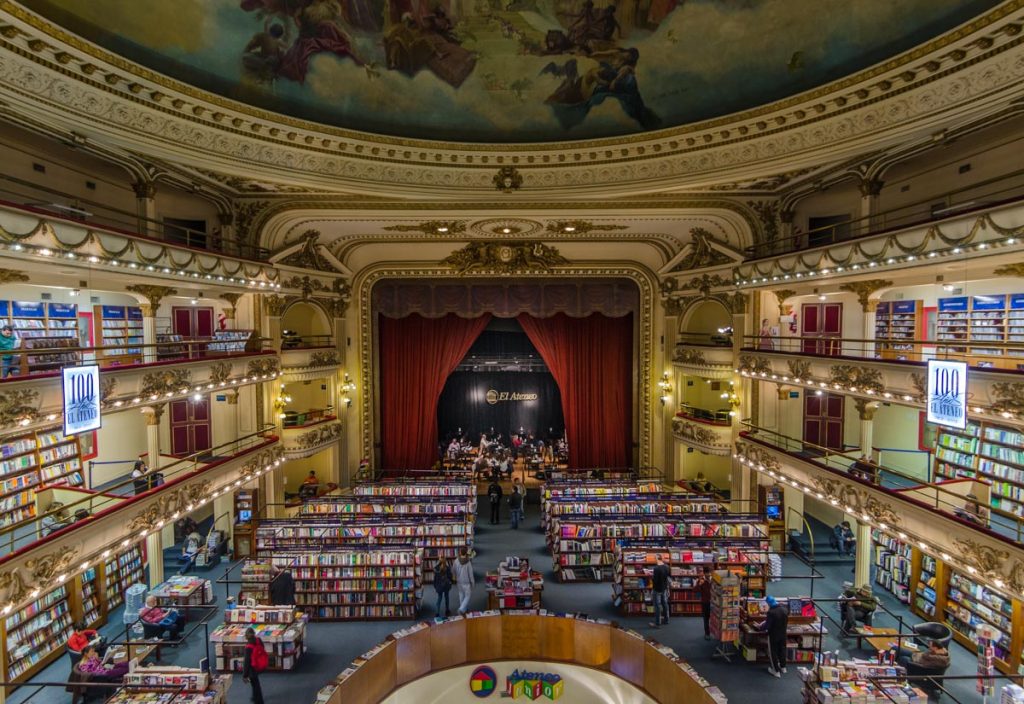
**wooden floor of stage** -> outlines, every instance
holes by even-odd
[[[517,480],[528,488],[535,488],[544,484],[546,480],[536,478],[533,471],[527,469],[526,463],[522,458],[515,461],[513,468],[512,479],[501,478],[500,483],[505,495],[511,493],[514,482]],[[477,481],[478,493],[483,494],[487,494],[487,488],[490,484],[490,478],[482,478]],[[567,469],[565,464],[556,465],[556,469],[561,470]]]

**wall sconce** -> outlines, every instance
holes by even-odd
[[[720,394],[720,398],[728,402],[731,409],[729,412],[729,417],[735,417],[737,414],[737,410],[741,404],[741,400],[735,392],[733,382],[729,382],[730,388],[729,390]]]
[[[352,400],[351,395],[356,391],[356,385],[350,377],[348,373],[344,373],[342,383],[340,388],[344,395],[341,400],[347,409],[352,405]]]
[[[274,407],[278,418],[283,420],[286,416],[284,409],[286,405],[292,401],[291,397],[285,393],[285,386],[283,383],[280,388],[280,395],[274,399]]]
[[[670,393],[673,387],[670,372],[664,372],[658,383],[658,386],[661,392],[659,398],[660,401],[663,406],[670,400]]]

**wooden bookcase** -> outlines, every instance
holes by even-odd
[[[74,617],[68,592],[76,586],[72,580],[40,596],[32,603],[7,615],[0,624],[0,636],[2,640],[2,667],[6,680],[10,682],[25,682],[64,653]]]
[[[141,307],[129,306],[96,305],[93,310],[94,338],[97,346],[112,347],[100,353],[100,365],[136,364],[143,361],[143,315]]]
[[[913,342],[922,340],[924,335],[923,304],[921,300],[881,301],[877,306],[875,314],[875,338],[884,341],[876,343],[876,355],[883,359],[920,361],[921,357],[921,349]]]
[[[106,606],[107,613],[124,603],[124,592],[131,585],[145,582],[145,575],[142,551],[140,545],[134,545],[112,556],[103,563],[100,575],[100,582],[103,586],[103,596]]]
[[[263,507],[260,490],[256,489],[238,489],[234,493],[233,530],[233,551],[236,558],[250,557],[254,554],[255,546],[255,533]]]
[[[65,437],[59,425],[35,431],[11,436],[0,441],[0,526],[14,525],[32,519],[36,514],[36,492],[44,486],[80,486],[84,484],[80,446],[77,436]]]
[[[959,354],[972,366],[1005,368],[1019,370],[1024,368],[1024,350],[1010,350],[992,346],[992,343],[1015,342],[1024,342],[1024,293],[944,297],[938,300],[938,310],[936,332],[939,353]]]
[[[20,374],[58,372],[62,366],[72,365],[80,363],[77,305],[73,304],[21,301],[0,301],[0,320],[10,323],[21,340],[21,350],[68,348],[66,352],[55,352],[43,354],[24,354],[20,360]]]
[[[419,549],[397,546],[354,549],[328,548],[292,551],[276,551],[262,560],[290,570],[295,581],[297,607],[316,621],[414,619],[419,609],[423,586],[422,554]],[[269,579],[270,569],[258,569],[247,572],[248,579],[254,582],[264,575]],[[249,587],[252,593],[261,590]]]
[[[970,420],[964,430],[943,427],[937,438],[936,455],[936,476],[943,479],[974,478],[991,483],[991,507],[1024,517],[1024,436],[1024,432],[988,421],[974,422]]]

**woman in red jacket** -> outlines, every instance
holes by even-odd
[[[254,629],[248,627],[245,633],[247,643],[243,665],[243,680],[251,684],[252,690],[252,696],[251,701],[255,704],[264,704],[259,678],[259,674],[267,667],[268,657],[261,640],[256,637]]]

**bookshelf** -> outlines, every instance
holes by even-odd
[[[741,606],[740,581],[733,573],[723,570],[719,570],[712,573],[711,591],[711,612],[709,623],[712,637],[721,643],[733,643],[739,639],[740,629],[740,616]]]
[[[0,441],[0,526],[14,525],[33,518],[36,514],[35,499],[37,489],[44,485],[53,486],[82,486],[83,480],[80,448],[77,437],[65,438],[58,426],[9,437]]]
[[[288,607],[260,606],[227,609],[224,622],[210,634],[210,641],[214,643],[217,671],[242,672],[246,645],[245,633],[248,628],[253,628],[267,650],[268,656],[268,671],[285,671],[294,669],[305,651],[307,617],[303,615],[297,617],[294,608]]]
[[[243,558],[252,556],[255,546],[255,529],[259,522],[259,517],[262,513],[263,506],[260,500],[260,490],[244,488],[235,491],[233,495],[234,505],[234,523],[232,532],[233,540],[233,552],[236,557]]]
[[[411,619],[416,617],[422,596],[422,551],[412,548],[389,548],[342,549],[277,552],[269,560],[274,566],[289,568],[295,580],[297,607],[315,621]]]
[[[466,499],[443,497],[425,500],[415,497],[375,496],[356,497],[333,496],[320,498],[303,503],[299,511],[299,516],[372,516],[393,515],[397,516],[420,515],[462,517],[468,521],[472,520],[471,509]]]
[[[138,545],[134,545],[114,555],[104,563],[103,578],[107,608],[108,613],[123,603],[125,590],[131,585],[144,582],[145,578],[141,549]]]
[[[944,564],[925,554],[915,551],[913,555],[913,571],[916,576],[912,611],[926,620],[935,620],[936,614],[940,614],[944,603],[945,592],[941,585],[945,576]]]
[[[705,567],[731,571],[741,582],[741,592],[752,595],[764,595],[767,558],[764,541],[743,539],[728,545],[697,541],[621,541],[615,546],[614,581],[613,594],[621,598],[620,610],[626,615],[653,614],[651,599],[651,577],[656,557],[659,553],[670,571],[669,609],[672,616],[697,616],[701,615],[699,579]]]
[[[618,481],[581,479],[569,481],[547,482],[543,487],[541,493],[541,524],[544,531],[549,529],[549,503],[561,499],[571,499],[582,500],[604,498],[630,498],[650,494],[656,494],[662,491],[662,487],[654,482]]]
[[[84,572],[76,578],[77,583],[75,591],[72,595],[72,609],[77,620],[84,622],[87,628],[94,628],[101,624],[105,614],[101,600],[99,576],[97,568],[93,567]]]
[[[1012,369],[1024,369],[1024,349],[1015,350],[992,346],[991,343],[1024,342],[1024,293],[949,297],[939,299],[936,333],[938,342],[945,344],[938,347],[938,352],[965,356],[970,365],[982,367],[996,367]]]
[[[581,516],[563,516],[553,520],[549,538],[554,570],[560,581],[607,581],[613,579],[616,557],[615,548],[618,541],[643,539],[650,542],[674,540],[685,541],[696,547],[708,541],[720,541],[740,539],[767,541],[767,526],[756,517],[737,514],[725,515],[717,514],[647,515],[642,519],[632,518]]]
[[[1019,610],[1010,598],[974,581],[967,575],[955,569],[947,568],[949,573],[944,609],[944,621],[953,631],[953,638],[969,649],[977,647],[974,631],[978,625],[987,624],[993,627],[999,635],[992,643],[996,668],[1005,673],[1011,672],[1012,649],[1015,612]]]
[[[253,330],[216,330],[213,336],[213,340],[206,345],[206,352],[209,354],[233,354],[245,352],[248,343],[253,334]]]
[[[913,549],[911,545],[886,535],[879,530],[872,530],[871,536],[874,549],[875,583],[895,596],[903,603],[909,603],[910,597],[910,584],[913,561]]]
[[[433,566],[441,555],[451,560],[457,558],[460,548],[472,546],[473,525],[458,517],[447,518],[424,516],[388,516],[374,517],[339,515],[270,520],[262,521],[256,531],[256,555],[261,558],[271,558],[277,550],[354,548],[360,546],[410,546],[422,549],[423,577],[429,581],[433,576]]]
[[[269,604],[269,585],[272,575],[272,567],[268,560],[250,560],[245,561],[242,567],[241,576],[242,586],[239,598],[240,603],[251,598],[258,604],[264,605]]]
[[[423,481],[418,482],[396,481],[385,481],[381,482],[365,482],[357,484],[353,489],[353,495],[359,497],[381,496],[431,498],[464,498],[467,502],[471,502],[475,505],[477,498],[477,488],[475,483],[465,482],[451,482]]]
[[[823,634],[828,632],[823,626],[816,612],[815,606],[809,597],[780,599],[789,609],[786,662],[791,663],[814,663],[816,653],[820,651]],[[746,660],[753,662],[768,662],[768,634],[759,627],[766,617],[769,609],[767,602],[762,598],[748,598],[741,604],[740,615],[740,652]]]
[[[7,681],[23,682],[31,678],[44,667],[64,653],[64,646],[71,632],[72,616],[68,595],[68,588],[66,583],[41,596],[33,602],[7,616],[2,623],[2,665]]]
[[[921,357],[920,350],[913,342],[924,339],[924,331],[922,310],[924,304],[919,300],[882,301],[877,306],[875,316],[875,338],[884,341],[876,343],[876,356],[886,359],[919,361]]]
[[[975,478],[990,482],[991,486],[990,506],[1020,516],[1024,516],[1024,449],[1024,434],[1018,430],[984,421],[980,422],[969,422],[964,430],[943,427],[937,438],[936,457],[936,475],[942,479]]]
[[[143,359],[143,314],[140,307],[128,306],[97,305],[93,307],[94,325],[94,338],[99,346],[109,347],[101,353],[100,360],[101,364],[108,365],[142,363]]]
[[[22,373],[34,374],[58,371],[63,366],[79,363],[80,357],[77,351],[79,344],[77,305],[71,304],[22,301],[0,301],[0,319],[8,319],[22,342],[21,347],[25,350],[67,348],[69,351],[40,354],[27,354],[22,356],[21,367]]]

